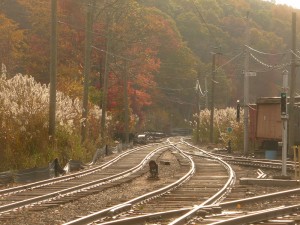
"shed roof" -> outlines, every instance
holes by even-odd
[[[280,102],[280,97],[258,97],[256,103],[259,104],[279,104]],[[295,96],[295,103],[296,103],[300,104],[300,96]],[[287,97],[287,100],[289,100],[289,97]]]

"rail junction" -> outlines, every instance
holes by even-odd
[[[280,225],[299,224],[300,218],[300,194],[299,181],[293,180],[269,179],[266,174],[276,174],[281,169],[279,161],[253,159],[216,154],[193,145],[180,138],[166,139],[159,143],[140,146],[116,155],[113,159],[103,161],[79,172],[47,180],[0,190],[0,224],[100,224],[104,225],[113,224],[166,224],[170,225],[193,224],[251,224]],[[150,165],[154,162],[157,166],[157,174],[152,175]],[[293,173],[294,163],[288,163],[288,172]]]

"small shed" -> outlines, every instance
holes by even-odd
[[[256,129],[256,137],[257,139],[268,140],[274,140],[281,141],[282,137],[282,126],[280,102],[280,98],[278,97],[274,97],[272,98],[261,98],[257,99],[257,109],[256,120],[257,124]]]
[[[256,136],[255,134],[257,140],[266,141],[271,141],[282,142],[282,127],[281,110],[281,106],[280,97],[263,97],[257,99],[256,106]],[[294,118],[294,126],[295,144],[300,144],[300,96],[295,97]]]

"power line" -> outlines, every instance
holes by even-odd
[[[206,90],[204,94],[201,88],[201,86],[199,80],[197,80],[196,86],[196,90],[200,91],[198,92],[203,96],[201,97],[206,97],[207,96],[207,92]]]
[[[194,0],[192,0],[192,2],[194,6],[194,7],[196,10],[200,18],[205,25],[211,37],[213,38],[216,45],[217,46],[219,46],[219,43],[218,43],[216,38],[214,34],[212,32],[203,16],[201,12],[196,4]]]
[[[295,52],[291,50],[291,53],[295,56],[300,59],[300,56],[295,53]],[[298,50],[296,51],[299,53],[300,53]]]
[[[134,60],[121,56],[107,51],[103,49],[98,48],[94,46],[91,46],[93,49],[106,53],[109,55],[110,55],[116,58],[120,58],[125,60],[128,61],[134,61]]]
[[[179,104],[183,105],[187,105],[196,106],[194,103],[183,101],[179,99],[175,99],[167,98],[167,97],[163,99],[158,98],[160,99],[156,99],[161,102],[165,102],[165,100],[170,102]]]
[[[277,70],[281,69],[290,65],[290,63],[285,63],[277,65],[278,64],[272,65],[268,64],[262,61],[255,56],[251,53],[250,52],[250,56],[257,62],[263,66],[268,68],[269,69],[273,70]]]
[[[74,25],[60,20],[58,20],[57,23],[61,24],[66,25],[78,31],[85,31],[85,28],[83,28],[79,26]],[[94,31],[88,31],[91,35],[92,33],[94,37],[102,37],[107,38],[107,36]]]
[[[247,45],[245,45],[248,49],[258,53],[260,54],[274,56],[281,55],[285,55],[289,53],[289,51],[278,53],[268,53],[260,51],[251,47]]]
[[[191,87],[177,88],[178,89],[174,88],[161,87],[157,86],[159,87],[155,87],[153,88],[165,90],[176,91],[183,91],[188,89],[192,90],[190,89],[194,89],[194,87]]]
[[[220,69],[226,65],[230,63],[240,56],[242,53],[239,53],[239,54],[235,56],[228,61],[224,64],[217,68],[214,72],[218,71]]]

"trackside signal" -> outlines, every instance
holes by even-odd
[[[283,116],[287,115],[287,97],[285,92],[282,92],[281,95],[281,115],[285,115]]]
[[[236,111],[237,109],[236,120],[238,122],[240,122],[240,103],[238,99],[237,102],[237,106]]]

